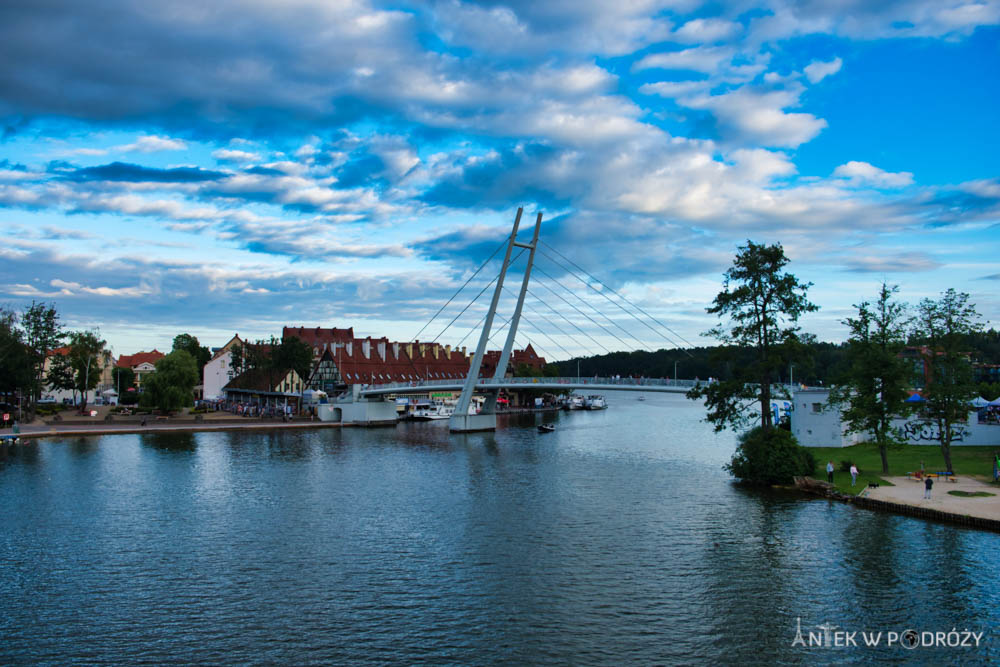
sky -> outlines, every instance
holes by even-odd
[[[282,326],[354,327],[356,334],[474,346],[490,290],[462,314],[461,310],[499,270],[498,257],[474,274],[508,236],[517,208],[523,206],[522,242],[541,211],[541,244],[517,344],[531,343],[550,359],[615,350],[713,344],[701,334],[717,323],[706,313],[740,244],[779,242],[819,310],[801,319],[802,330],[828,341],[843,341],[854,304],[875,298],[881,281],[900,285],[899,298],[913,304],[952,288],[969,293],[988,327],[1000,320],[1000,0],[863,0],[707,2],[676,0],[505,2],[332,0],[169,2],[35,0],[0,3],[0,304],[19,310],[34,301],[54,303],[68,329],[97,329],[117,355],[170,347],[173,336],[189,331],[210,347],[222,345],[236,332],[246,339],[280,335]],[[526,254],[512,266],[497,324],[509,318]]]

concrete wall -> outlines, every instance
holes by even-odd
[[[864,434],[844,435],[839,410],[829,404],[829,389],[807,389],[794,392],[794,409],[791,416],[792,432],[803,447],[847,447],[870,438]],[[952,442],[957,445],[1000,447],[1000,425],[978,423],[976,412],[971,411],[967,422],[957,427],[958,435]],[[892,425],[902,429],[907,444],[938,446],[937,426],[920,419],[917,415],[905,420],[895,420]]]

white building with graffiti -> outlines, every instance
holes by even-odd
[[[865,434],[855,434],[845,435],[840,410],[829,402],[829,388],[811,388],[795,391],[791,416],[792,433],[804,447],[847,447],[869,439]],[[1000,424],[980,422],[978,410],[971,409],[966,423],[954,426],[956,434],[951,444],[973,446],[1000,447]],[[921,419],[917,414],[908,419],[895,421],[893,425],[900,429],[907,444],[920,445],[939,445],[937,424]]]

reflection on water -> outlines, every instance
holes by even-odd
[[[733,450],[733,439],[699,422],[700,410],[677,397],[648,395],[644,402],[612,394],[608,411],[503,416],[497,433],[449,434],[445,423],[408,423],[393,428],[164,433],[47,440],[11,450],[0,466],[0,496],[5,518],[0,538],[0,663],[379,663],[394,662],[611,664],[697,662],[897,662],[914,656],[899,649],[792,648],[797,621],[807,631],[823,623],[857,631],[990,629],[997,624],[996,536],[779,493],[735,487],[720,468]],[[975,652],[923,651],[920,660],[985,662],[998,656],[992,643]],[[540,421],[556,422],[555,433],[537,434]]]

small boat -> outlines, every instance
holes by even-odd
[[[591,395],[586,398],[584,402],[584,408],[588,410],[599,410],[606,409],[608,406],[603,396],[597,395]]]
[[[645,395],[640,395],[637,400],[640,401],[644,401],[646,400],[644,396]]]
[[[554,424],[545,423],[538,426],[538,432],[543,433],[553,432],[556,429]]]
[[[577,410],[584,409],[584,397],[577,395],[571,395],[568,399],[567,405],[569,410]]]

